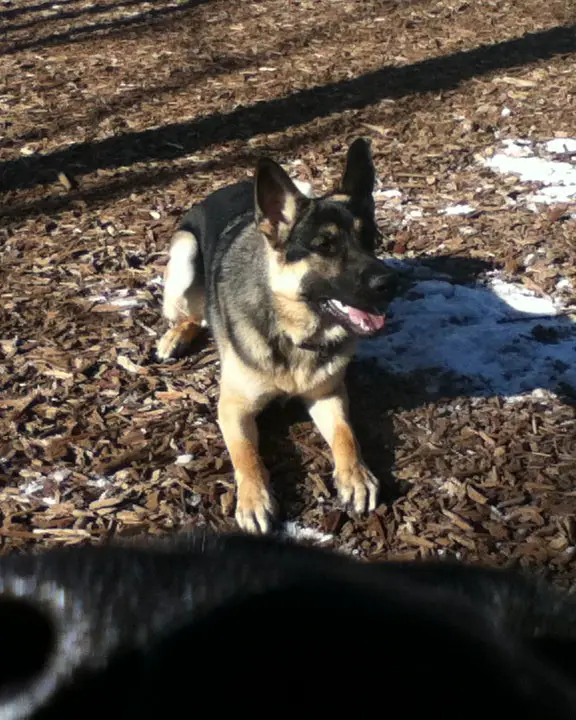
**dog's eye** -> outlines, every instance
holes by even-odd
[[[312,251],[325,255],[331,254],[336,251],[336,238],[332,237],[320,236],[313,240],[312,245]]]

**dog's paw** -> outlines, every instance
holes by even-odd
[[[170,329],[163,335],[158,344],[157,349],[157,356],[160,361],[164,361],[171,358],[179,357],[187,352],[191,343],[201,331],[201,325],[191,322],[179,325]]]
[[[176,328],[172,328],[163,335],[158,343],[156,354],[159,360],[163,361],[175,356],[176,354],[176,350],[179,344],[179,334],[176,330]]]
[[[265,485],[248,481],[244,481],[238,485],[237,502],[235,516],[236,521],[238,525],[242,530],[253,533],[260,533],[264,534],[270,531],[275,512],[275,503],[269,491]]]
[[[344,469],[339,469],[334,472],[334,480],[340,502],[358,514],[366,512],[372,512],[376,508],[379,483],[376,477],[361,462]]]

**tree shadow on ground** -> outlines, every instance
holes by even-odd
[[[106,204],[119,197],[124,197],[134,193],[145,192],[151,188],[157,190],[185,176],[193,183],[196,176],[224,174],[228,170],[238,171],[245,170],[247,175],[252,175],[257,159],[262,154],[260,148],[251,148],[245,145],[241,149],[223,150],[216,158],[206,161],[188,161],[185,166],[181,165],[150,169],[137,168],[124,171],[106,181],[87,187],[82,182],[77,182],[72,172],[65,174],[73,187],[65,192],[62,187],[50,195],[35,199],[0,206],[0,220],[2,225],[7,226],[37,215],[48,215],[55,219],[60,212],[71,211],[79,218],[88,208],[94,209]],[[341,120],[336,115],[327,126],[307,129],[305,133],[280,135],[268,144],[267,153],[277,158],[292,156],[305,144],[310,145],[332,137],[337,138],[341,131]],[[230,182],[230,175],[225,178]]]
[[[358,77],[298,91],[287,96],[240,107],[228,113],[217,113],[190,121],[166,125],[160,128],[119,134],[101,141],[80,143],[52,153],[10,160],[0,164],[0,192],[29,188],[45,182],[51,182],[60,171],[80,176],[100,169],[116,168],[138,162],[174,160],[211,146],[234,140],[248,139],[257,135],[278,132],[347,110],[364,108],[387,98],[396,99],[412,95],[456,89],[463,82],[475,77],[481,77],[498,70],[515,68],[563,54],[576,52],[576,25],[568,25],[528,34],[523,37],[427,60],[401,67],[385,67]],[[192,0],[190,7],[200,1]]]
[[[10,25],[5,28],[6,33],[14,32],[39,26],[45,28],[47,23],[74,19],[92,15],[103,15],[109,11],[117,12],[122,9],[144,4],[150,5],[156,2],[162,2],[165,0],[121,0],[123,1],[107,5],[99,3],[94,5],[84,6],[77,9],[63,10],[52,15],[40,17]],[[79,27],[66,31],[71,33],[83,31],[85,27]],[[49,3],[45,10],[52,8],[55,4]],[[108,26],[113,27],[117,21],[112,21]],[[90,26],[86,29],[90,30],[94,26]],[[142,17],[145,17],[146,13],[142,13]],[[50,36],[47,39],[49,43]]]
[[[19,41],[2,49],[1,55],[11,55],[23,51],[40,49],[44,47],[52,47],[60,45],[81,42],[95,35],[106,37],[117,35],[126,28],[141,27],[148,26],[152,23],[161,22],[174,15],[181,15],[199,5],[209,2],[209,0],[189,0],[179,5],[152,9],[135,16],[109,21],[104,21],[90,25],[79,26],[60,33],[56,33],[42,38]],[[120,3],[118,6],[112,6],[108,9],[115,9],[122,6]],[[122,4],[131,4],[129,1]],[[138,0],[133,4],[137,4]]]
[[[6,21],[19,16],[51,9],[55,5],[54,0],[49,0],[47,1],[36,5],[32,5],[21,7],[10,8],[2,11],[0,11],[0,21]],[[77,0],[58,0],[58,6],[71,5],[79,1]]]
[[[326,20],[325,24],[317,24],[310,30],[284,34],[279,42],[257,54],[245,51],[240,47],[234,52],[216,56],[212,55],[204,61],[197,64],[193,70],[180,67],[172,68],[169,77],[160,84],[151,86],[147,84],[140,85],[119,95],[103,97],[90,109],[86,119],[86,131],[91,127],[96,127],[106,119],[122,112],[126,112],[153,97],[156,101],[187,90],[199,82],[252,68],[257,68],[269,62],[271,54],[281,56],[307,47],[319,31],[331,24],[332,20]],[[77,128],[80,122],[77,117],[51,117],[47,124],[38,126],[28,132],[15,137],[0,138],[0,147],[14,147],[25,142],[41,140]],[[154,179],[154,172],[149,172],[150,179]]]

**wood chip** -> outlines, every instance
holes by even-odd
[[[119,365],[123,368],[129,372],[139,374],[148,374],[148,369],[134,363],[131,359],[126,356],[118,355],[116,360]]]

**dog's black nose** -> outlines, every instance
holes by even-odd
[[[385,269],[369,275],[368,284],[371,290],[379,295],[384,299],[391,299],[394,295],[398,286],[398,276],[393,272]]]

